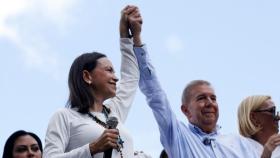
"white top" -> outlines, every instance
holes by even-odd
[[[245,138],[248,139],[250,143],[257,152],[259,155],[260,157],[263,151],[263,145],[256,141],[250,138]],[[280,148],[278,145],[272,153],[272,154],[271,158],[280,158]]]
[[[104,130],[105,129],[86,114],[81,114],[74,109],[64,108],[57,111],[50,120],[46,134],[45,143],[45,147],[43,153],[43,158],[103,158],[103,152],[91,156],[89,146],[89,144],[100,137]],[[105,106],[109,107],[112,112],[108,115],[117,117],[119,122],[117,128],[124,143],[123,146],[122,151],[124,158],[133,158],[134,156],[133,142],[131,137],[123,125],[126,119],[138,86],[139,76],[139,72],[136,58],[133,51],[133,43],[131,39],[125,38],[120,39],[122,57],[121,70],[121,79],[117,88],[116,96],[108,101]],[[106,119],[103,113],[95,112],[93,114],[101,120],[105,122]],[[114,149],[112,153],[112,158],[120,158],[120,153]]]

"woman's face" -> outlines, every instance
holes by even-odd
[[[26,136],[22,136],[18,137],[14,144],[13,153],[13,158],[41,158],[42,156],[42,155],[41,151],[37,142],[33,137],[29,135],[24,135]]]
[[[275,106],[272,100],[270,99],[268,100],[266,100],[261,106],[261,107],[256,110],[255,111],[257,115],[257,118],[259,118],[259,121],[261,126],[263,130],[268,131],[271,135],[277,133],[278,133],[278,127],[279,129],[278,123],[278,119],[275,119],[276,111]]]
[[[115,96],[116,94],[116,84],[118,80],[119,79],[115,76],[115,72],[113,68],[112,64],[108,58],[104,57],[99,59],[98,60],[97,64],[94,70],[90,72],[91,79],[92,85],[94,92],[95,97],[102,97],[103,99],[107,99]]]

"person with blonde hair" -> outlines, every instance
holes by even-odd
[[[262,158],[266,158],[273,157],[273,158],[280,157],[280,149],[278,146],[280,143],[280,136],[278,133],[279,129],[278,125],[279,117],[276,113],[276,108],[270,96],[264,95],[255,95],[245,98],[240,104],[238,110],[238,117],[239,133],[243,136],[247,138],[253,147],[259,154]]]

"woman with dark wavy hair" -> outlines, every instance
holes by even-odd
[[[134,158],[133,140],[129,133],[125,128],[124,124],[138,87],[139,77],[139,72],[136,58],[133,51],[134,47],[142,46],[140,37],[142,20],[140,13],[137,7],[133,6],[128,6],[122,10],[122,16],[120,22],[120,26],[121,60],[121,78],[117,88],[117,83],[119,79],[115,76],[115,71],[111,62],[104,54],[96,52],[83,54],[75,59],[70,69],[68,83],[70,93],[68,101],[68,108],[64,108],[56,112],[50,120],[46,135],[46,142],[43,157],[46,158],[102,158],[108,153],[110,158]],[[108,119],[113,117],[117,118],[118,123],[115,129],[110,127]],[[133,34],[130,36],[129,30]]]
[[[10,135],[5,144],[2,158],[31,158],[29,157],[37,158],[41,158],[42,156],[42,144],[40,138],[35,134],[31,132],[27,132],[23,130],[19,130]]]

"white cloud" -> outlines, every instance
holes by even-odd
[[[27,0],[0,0],[0,36],[4,36],[11,39],[12,40],[16,40],[17,42],[18,38],[16,32],[9,27],[7,25],[7,20],[12,17],[17,15],[21,13],[28,7]]]
[[[46,0],[42,2],[41,7],[44,15],[55,23],[57,26],[62,27],[63,27],[70,22],[72,18],[70,16],[69,11],[76,5],[77,1],[78,0]]]
[[[170,36],[166,38],[165,45],[168,52],[173,54],[175,53],[179,53],[183,51],[184,49],[184,45],[183,40],[177,35],[174,34],[170,35]]]
[[[17,18],[21,16],[35,17],[34,21],[38,21],[38,17],[48,21],[49,21],[59,29],[62,30],[66,26],[70,19],[69,14],[70,9],[75,5],[76,0],[45,0],[41,1],[31,0],[0,0],[0,37],[10,40],[12,42],[21,50],[23,59],[26,66],[30,68],[49,73],[56,78],[59,70],[58,67],[59,60],[56,54],[52,50],[51,46],[47,44],[48,42],[39,34],[33,35],[32,29],[24,28],[24,26],[18,27],[13,26],[13,24],[9,23],[13,18]]]
[[[5,36],[9,38],[15,39],[17,35],[16,34],[12,29],[7,26],[7,19],[8,21],[10,17],[11,18],[20,14],[25,11],[30,6],[28,2],[27,4],[28,0],[0,0],[0,36]]]
[[[42,43],[44,42],[36,42],[36,46],[34,46],[22,42],[17,44],[23,51],[24,52],[22,57],[23,57],[25,65],[30,68],[39,70],[40,72],[51,74],[51,78],[52,77],[55,79],[59,79],[60,70],[59,67],[59,59],[56,54],[51,51],[48,45]]]
[[[0,0],[0,20],[1,22],[10,16],[15,15],[21,12],[28,7],[28,3],[27,2],[29,1],[25,0]]]

